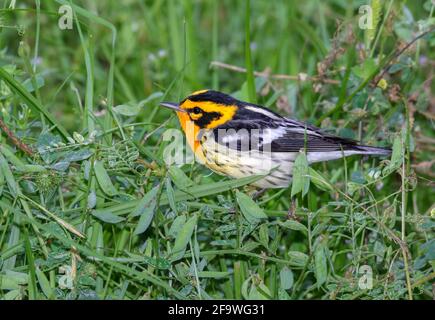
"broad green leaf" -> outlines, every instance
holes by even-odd
[[[327,262],[324,245],[320,244],[319,244],[315,250],[314,254],[315,270],[315,274],[317,281],[317,286],[318,288],[323,284],[326,282],[327,274]]]
[[[269,288],[268,288],[262,283],[258,284],[260,285],[252,285],[248,296],[248,300],[266,300],[270,299],[271,295]]]
[[[184,215],[179,215],[181,216],[177,216],[173,222],[168,232],[168,235],[174,237],[172,238],[176,238],[183,225],[185,224],[186,220],[186,216]]]
[[[81,134],[77,132],[73,132],[73,137],[76,142],[80,144],[84,143],[85,139]]]
[[[3,190],[3,189],[5,185],[5,178],[3,172],[3,170],[0,170],[0,197],[1,197]]]
[[[159,91],[155,92],[154,92],[147,97],[146,99],[142,100],[137,104],[141,107],[142,107],[148,103],[153,100],[161,97],[164,96],[164,93]]]
[[[231,272],[213,271],[202,271],[198,272],[198,277],[201,278],[213,278],[217,279],[229,277],[231,274]]]
[[[248,291],[250,282],[251,282],[251,278],[247,278],[249,279],[246,279],[243,283],[241,287],[241,293],[244,298],[244,299],[248,299],[249,295]]]
[[[261,208],[247,195],[237,190],[236,195],[237,202],[244,217],[245,217],[247,221],[251,223],[255,223],[262,219],[266,219],[268,217],[267,216]]]
[[[3,290],[10,290],[19,289],[21,286],[22,285],[27,283],[27,280],[24,282],[20,280],[20,279],[10,275],[4,275],[0,274],[0,289]]]
[[[294,220],[286,220],[285,222],[281,222],[280,225],[283,227],[293,230],[306,232],[308,231],[306,227],[306,226],[299,222]]]
[[[392,64],[390,68],[388,69],[388,73],[391,74],[397,73],[397,72],[402,70],[408,67],[406,64],[400,63],[394,63],[396,64]]]
[[[136,235],[140,234],[146,231],[151,223],[154,215],[154,210],[150,211],[149,210],[150,214],[145,215],[145,214],[140,217],[137,225],[135,229],[133,234]]]
[[[11,150],[13,149],[7,145],[1,145],[0,143],[0,151],[4,156],[7,160],[9,162],[14,166],[18,168],[20,168],[26,165],[26,163],[21,159],[16,156],[15,151]]]
[[[47,170],[46,168],[40,165],[35,165],[25,164],[25,165],[17,167],[16,168],[17,171],[26,173],[30,173],[43,172]]]
[[[173,262],[178,260],[182,258],[183,257],[187,246],[190,240],[197,222],[197,216],[195,215],[191,217],[181,229],[175,241],[174,247],[172,248],[171,255],[171,261]]]
[[[52,134],[51,132],[44,132],[38,136],[37,144],[36,145],[39,152],[42,153],[46,152],[46,149],[58,144],[62,142],[62,140],[60,136]]]
[[[367,59],[361,64],[352,68],[353,73],[357,76],[362,79],[366,79],[370,77],[370,76],[376,69],[376,64],[374,59],[372,58],[368,58],[370,59]]]
[[[36,266],[34,262],[34,252],[32,249],[31,244],[27,230],[25,228],[25,233],[24,231],[25,236],[24,243],[25,253],[27,260],[28,266],[29,282],[27,287],[29,300],[36,300],[38,297],[38,290],[36,284],[36,274],[35,270]]]
[[[148,192],[141,200],[130,215],[130,217],[134,217],[140,215],[139,221],[134,232],[135,235],[145,232],[151,223],[154,216],[157,205],[158,195],[160,186],[156,186]]]
[[[10,192],[15,198],[18,194],[18,186],[10,169],[6,159],[4,158],[2,154],[0,154],[0,170],[2,171],[7,184]]]
[[[294,281],[294,277],[293,273],[289,268],[285,267],[282,268],[280,272],[280,287],[285,290],[288,290],[292,288]]]
[[[98,160],[94,162],[94,169],[97,180],[101,188],[104,192],[106,194],[109,196],[114,196],[118,194],[118,192],[113,185],[109,175],[104,167],[103,162]]]
[[[181,201],[198,198],[204,197],[210,195],[217,195],[229,190],[237,188],[254,182],[259,180],[265,176],[257,175],[236,179],[231,179],[214,183],[209,183],[196,186],[189,188],[189,194],[182,191],[178,191],[175,193],[176,201]],[[163,195],[161,204],[164,205],[168,203],[166,195]]]
[[[172,180],[177,187],[182,190],[193,185],[194,184],[192,180],[182,171],[182,169],[176,166],[171,166],[168,171],[172,179]]]
[[[89,209],[94,209],[97,203],[97,198],[96,194],[94,190],[91,190],[87,198],[87,208]]]
[[[309,167],[309,171],[310,181],[316,186],[320,189],[326,191],[333,191],[334,189],[333,187],[325,177],[311,167]]]
[[[302,193],[302,196],[305,196],[309,189],[310,180],[309,175],[309,168],[307,158],[305,152],[300,152],[296,158],[293,168],[293,177],[291,193],[291,197],[293,197],[300,192]]]
[[[115,270],[124,274],[129,274],[132,278],[133,281],[141,282],[146,281],[155,286],[161,287],[177,299],[186,299],[186,296],[178,291],[146,269],[139,271],[132,268],[123,263],[118,262],[101,253],[104,250],[98,250],[90,249],[88,245],[83,245],[78,242],[73,240],[69,237],[66,237],[54,232],[53,237],[59,241],[63,246],[68,248],[75,247],[79,251],[82,256],[94,257],[100,260]],[[46,232],[48,229],[46,224],[39,223],[37,220],[31,222],[41,230]],[[20,217],[30,222],[26,215],[20,213]]]
[[[227,246],[233,248],[237,247],[236,246],[236,240],[234,239],[222,239],[218,240],[214,240],[209,243],[213,246]]]
[[[396,136],[394,140],[392,151],[390,167],[392,168],[396,168],[400,166],[403,160],[403,154],[404,150],[403,149],[403,145],[400,136]]]
[[[31,92],[35,91],[34,85],[33,84],[33,80],[30,78],[29,78],[22,82],[23,87],[29,92]],[[44,78],[39,75],[36,75],[35,78],[36,85],[37,89],[38,89],[44,86],[45,82],[44,83]]]
[[[259,229],[259,238],[262,245],[266,248],[268,247],[269,237],[269,233],[267,224],[262,224]]]
[[[362,171],[358,170],[351,173],[351,181],[357,184],[359,184],[361,185],[366,183],[367,182]]]
[[[379,241],[375,241],[374,247],[373,248],[373,252],[376,254],[377,258],[377,262],[379,263],[383,261],[386,250],[386,249],[383,243]]]
[[[43,105],[20,83],[10,74],[9,74],[4,67],[0,67],[0,79],[4,80],[7,85],[17,94],[17,96],[21,97],[24,102],[37,113],[43,114],[51,124],[55,126],[56,128],[62,135],[65,138],[69,136],[65,129],[56,119],[51,113],[47,111]]]
[[[258,176],[251,176],[238,179],[232,179],[214,183],[209,183],[196,186],[189,187],[189,193],[179,190],[175,191],[175,201],[178,202],[188,200],[195,199],[212,195],[217,195],[229,190],[243,186],[257,181],[264,176],[256,175]],[[111,211],[116,212],[121,214],[125,214],[131,212],[132,208],[136,207],[139,201],[137,200],[126,203],[120,204],[115,204],[111,206]],[[158,205],[168,205],[168,199],[166,194],[162,194]]]
[[[124,116],[135,116],[140,112],[141,108],[139,105],[131,104],[127,104],[125,105],[119,105],[114,107],[113,110],[117,113]]]
[[[156,268],[163,270],[165,270],[169,269],[171,265],[169,261],[163,258],[154,258],[146,256],[143,257],[143,258],[146,263],[151,265]]]
[[[130,214],[129,217],[134,217],[145,214],[147,211],[154,207],[153,202],[157,200],[158,190],[159,192],[159,186],[156,186],[153,188],[144,195],[142,199],[138,202],[133,210]]]
[[[94,210],[90,213],[94,216],[100,220],[101,220],[107,223],[116,224],[121,222],[125,220],[125,218],[115,215],[108,210],[103,210]]]
[[[60,161],[56,163],[49,166],[47,167],[49,168],[58,171],[65,172],[68,168],[70,164],[70,162],[66,161]]]
[[[245,243],[241,249],[244,252],[249,252],[255,249],[259,246],[260,246],[260,243],[252,241],[249,241]]]
[[[169,177],[168,177],[164,180],[166,180],[166,192],[168,199],[168,200],[170,207],[175,214],[177,214],[177,210],[175,201],[174,190],[173,190],[171,181]]]
[[[0,274],[0,289],[3,290],[10,290],[19,289],[23,286],[27,284],[29,279],[29,275],[25,273],[13,271],[11,270],[7,270],[3,273],[5,274]]]
[[[289,251],[288,254],[290,263],[295,266],[298,266],[303,267],[308,261],[309,257],[305,253],[298,251]]]
[[[291,298],[289,294],[288,295],[287,291],[281,288],[278,291],[278,299],[281,300],[291,300]]]
[[[70,162],[80,161],[88,159],[93,153],[93,151],[89,149],[82,149],[77,151],[69,152],[67,153],[64,158],[63,161]]]
[[[39,268],[40,267],[36,267],[35,270],[37,279],[40,287],[41,287],[42,291],[47,298],[51,298],[53,295],[53,291],[50,285],[50,283],[46,276]]]
[[[16,289],[9,291],[3,295],[3,300],[9,301],[12,300],[19,300],[23,299],[21,297],[22,293],[22,289],[20,288],[21,289]],[[0,283],[0,287],[1,289],[1,285]]]

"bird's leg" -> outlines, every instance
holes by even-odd
[[[244,187],[245,192],[254,200],[257,199],[263,195],[267,189],[261,188],[251,185],[248,185]]]
[[[262,188],[254,192],[252,196],[253,200],[255,200],[263,195],[267,190],[266,188]]]
[[[291,203],[289,208],[288,211],[287,216],[288,220],[294,220],[299,221],[299,219],[296,215],[296,207],[297,209],[296,201],[295,199],[291,199]]]

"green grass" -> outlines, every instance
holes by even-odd
[[[429,32],[403,53],[399,50],[420,34],[434,27],[434,5],[429,1],[418,2],[401,0],[382,1],[375,30],[358,29],[358,8],[366,2],[324,1],[137,1],[6,1],[0,5],[0,299],[433,299],[434,253],[433,91],[431,82],[434,60],[435,32]],[[325,130],[372,145],[393,146],[392,159],[351,157],[308,167],[304,157],[300,155],[293,185],[281,190],[270,190],[253,201],[248,184],[262,177],[248,177],[236,180],[218,176],[196,162],[174,167],[165,165],[163,132],[180,127],[173,113],[157,106],[161,100],[179,101],[194,90],[213,88],[267,106],[281,114],[321,126]],[[59,7],[66,4],[74,7],[73,30],[58,29]],[[209,65],[216,60],[247,71],[241,72]],[[372,270],[371,288],[364,288],[366,267]],[[20,141],[31,147],[32,156],[20,149]],[[265,70],[272,76],[255,76]]]

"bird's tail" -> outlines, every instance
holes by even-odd
[[[360,154],[372,155],[385,156],[390,156],[392,151],[390,148],[377,147],[365,146],[357,146],[357,150],[362,152]]]

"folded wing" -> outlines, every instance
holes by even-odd
[[[245,121],[232,121],[215,129],[214,132],[215,141],[232,149],[243,151],[255,150],[277,152],[298,152],[305,147],[307,152],[323,152],[347,150],[358,150],[357,143],[352,140],[339,137],[323,132],[318,128],[290,119],[284,119],[281,121],[267,122],[259,120]]]

